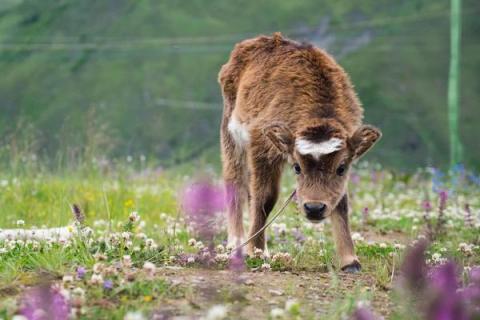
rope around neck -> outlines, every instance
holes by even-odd
[[[295,196],[296,190],[294,190],[286,200],[282,206],[263,227],[245,241],[241,244],[233,249],[230,254],[234,254],[238,250],[242,248],[248,244],[249,242],[255,238],[268,227],[273,223],[278,216],[282,213],[293,198]]]

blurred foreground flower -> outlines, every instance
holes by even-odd
[[[182,208],[186,216],[186,220],[195,231],[202,237],[208,240],[211,240],[217,231],[217,225],[216,220],[225,207],[225,194],[223,188],[206,181],[192,183],[184,190],[181,196],[181,202]]]
[[[478,319],[480,315],[479,300],[480,302],[480,270],[478,275],[470,273],[469,282],[464,288],[459,287],[461,282],[457,274],[458,268],[456,264],[452,261],[448,261],[442,264],[429,268],[425,261],[425,254],[427,246],[427,241],[418,241],[416,245],[407,252],[402,267],[402,274],[404,293],[414,305],[419,313],[424,314],[424,318],[430,320],[459,320]],[[415,312],[413,309],[408,312]],[[472,271],[477,269],[473,267]]]
[[[70,312],[70,307],[66,299],[59,291],[55,290],[49,285],[45,284],[31,289],[27,292],[23,299],[22,304],[21,314],[29,320],[63,320],[68,319]]]

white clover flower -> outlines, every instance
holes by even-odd
[[[267,263],[263,263],[261,267],[261,270],[264,271],[270,271],[271,269],[271,268],[270,264]]]
[[[124,320],[146,320],[146,319],[143,314],[139,311],[128,311],[124,317]]]
[[[138,212],[134,211],[132,212],[131,212],[129,216],[129,220],[134,223],[139,221],[140,220],[140,216],[139,216]]]
[[[93,285],[99,285],[103,284],[104,280],[103,281],[103,276],[100,274],[94,274],[91,276],[90,283]]]
[[[379,247],[383,249],[387,248],[387,244],[383,242],[379,244]]]
[[[433,253],[431,257],[434,262],[440,262],[442,257],[443,256],[439,253]]]
[[[229,259],[229,255],[225,253],[220,253],[222,254],[217,254],[215,257],[215,261],[220,263],[224,263],[228,261]]]
[[[196,240],[193,238],[192,238],[188,240],[188,245],[193,247],[194,246],[196,245]]]
[[[353,234],[352,232],[352,240],[357,241],[363,241],[365,240],[363,236],[359,233],[358,232],[354,232]]]
[[[130,233],[128,232],[122,232],[121,235],[124,241],[125,240],[129,240],[130,238]]]
[[[148,261],[146,261],[143,266],[143,270],[149,275],[154,275],[156,271],[156,265]]]
[[[264,258],[264,254],[263,250],[259,248],[255,248],[254,251],[254,257],[259,258]]]
[[[195,245],[195,247],[200,250],[201,250],[205,247],[202,241],[197,241]]]
[[[208,320],[221,320],[226,318],[227,316],[228,310],[227,306],[221,305],[213,305],[208,311],[205,319]]]
[[[285,317],[285,310],[280,308],[273,308],[270,312],[270,317],[273,319],[281,319]]]
[[[218,253],[223,253],[225,252],[225,248],[222,244],[218,244],[220,245],[217,245],[216,250]]]
[[[71,275],[64,275],[62,279],[63,283],[68,284],[73,282],[74,281],[74,277]]]
[[[125,267],[130,267],[132,266],[132,262],[131,257],[130,255],[124,255],[122,258],[122,262]]]
[[[394,248],[400,250],[401,250],[405,249],[405,245],[396,243],[395,245],[394,243]]]

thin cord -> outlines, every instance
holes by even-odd
[[[294,190],[286,200],[280,209],[274,214],[269,222],[268,222],[259,230],[244,242],[240,245],[235,248],[231,251],[231,254],[233,254],[238,250],[242,248],[248,244],[249,242],[255,238],[269,226],[273,223],[278,216],[282,213],[293,198],[296,192],[296,190]]]

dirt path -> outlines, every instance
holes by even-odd
[[[245,272],[239,277],[228,271],[189,269],[161,269],[158,275],[167,278],[172,284],[188,288],[186,299],[172,300],[158,300],[158,315],[167,317],[188,315],[192,317],[204,315],[207,309],[213,305],[218,304],[228,305],[235,319],[266,319],[274,307],[284,308],[286,300],[297,299],[301,304],[302,314],[315,318],[333,309],[332,301],[344,298],[355,289],[370,292],[373,296],[372,306],[380,315],[387,316],[390,309],[390,302],[388,298],[388,292],[376,287],[374,278],[366,274],[353,275],[341,273],[334,275],[327,273],[314,273],[302,272],[298,273],[286,272]]]

